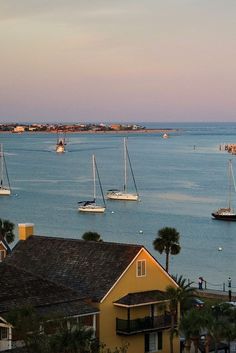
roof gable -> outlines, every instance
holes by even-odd
[[[129,269],[135,262],[139,258],[142,253],[149,258],[152,263],[158,270],[162,272],[162,273],[166,278],[170,285],[174,285],[172,286],[178,287],[178,285],[174,280],[169,274],[161,265],[150,253],[147,249],[143,247],[140,250],[137,254],[125,269],[124,271],[113,285],[105,295],[102,299],[101,302],[103,302],[113,289],[117,286],[120,281],[125,275],[129,270]]]
[[[0,243],[7,252],[8,253],[12,252],[11,251],[11,250],[8,244],[4,239],[0,239]]]

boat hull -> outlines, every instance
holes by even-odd
[[[11,194],[11,190],[7,188],[0,188],[0,196],[9,196]]]
[[[112,193],[107,193],[107,199],[113,200],[130,201],[137,201],[139,198],[137,194],[125,193],[119,192],[116,192]]]
[[[105,207],[97,205],[88,205],[86,206],[80,206],[78,209],[79,212],[96,213],[104,213],[105,211]]]
[[[212,213],[212,215],[216,220],[229,221],[236,221],[236,214],[224,214]]]
[[[57,146],[56,148],[56,152],[59,153],[64,153],[65,151],[65,147],[63,146]]]

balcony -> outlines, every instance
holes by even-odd
[[[133,320],[116,319],[116,333],[120,335],[132,335],[140,333],[145,332],[156,330],[160,330],[170,328],[171,324],[171,315],[167,314],[165,315],[153,317],[146,317]],[[177,321],[175,317],[175,325]]]

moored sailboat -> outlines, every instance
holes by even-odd
[[[131,201],[135,201],[139,200],[139,195],[132,167],[131,162],[128,151],[126,138],[124,138],[124,186],[123,190],[113,189],[108,190],[106,195],[108,199],[113,200]],[[131,193],[127,191],[127,165],[129,165],[135,190],[135,192]]]
[[[233,208],[232,205],[232,200],[231,198],[232,194],[232,190],[234,186],[234,192],[235,190],[235,183],[232,165],[232,160],[230,159],[228,163],[228,174],[229,182],[228,199],[228,203],[227,207],[223,208],[220,208],[216,211],[212,213],[212,215],[215,219],[219,220],[230,221],[236,221],[236,213]]]
[[[104,195],[103,192],[100,178],[96,162],[95,156],[93,154],[92,158],[93,172],[93,198],[92,200],[80,201],[77,203],[81,206],[78,207],[78,211],[81,212],[100,213],[104,213],[106,208],[105,203]],[[102,195],[103,203],[102,205],[97,204],[96,201],[97,196],[96,193],[96,175],[98,180],[100,189]]]
[[[1,158],[0,165],[0,196],[8,196],[11,194],[11,190],[9,178],[6,164],[5,157],[3,151],[3,146],[1,143],[0,148],[0,160]],[[7,183],[5,183],[4,175],[6,177]]]

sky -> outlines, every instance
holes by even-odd
[[[135,122],[236,121],[236,0],[67,0],[0,0],[0,122],[19,122],[23,121],[36,122],[79,122]]]

